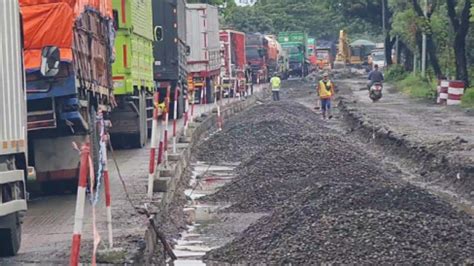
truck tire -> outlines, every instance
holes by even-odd
[[[125,139],[122,141],[126,142],[128,147],[137,148],[143,148],[146,144],[147,139],[148,135],[147,118],[146,103],[146,94],[143,89],[138,92],[138,101],[135,101],[138,111],[138,116],[136,117],[138,124],[138,132],[134,133],[129,140]]]
[[[21,241],[21,224],[20,217],[18,213],[13,213],[4,217],[0,217],[0,257],[12,256],[16,255],[20,247]]]

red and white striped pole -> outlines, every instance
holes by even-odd
[[[201,98],[199,102],[200,105],[202,106],[204,102],[204,94],[206,93],[204,89],[204,85],[203,87],[202,84],[204,84],[204,81],[201,85],[201,94],[202,95],[198,95],[202,97]]]
[[[193,89],[191,95],[191,115],[189,120],[191,121],[189,122],[193,122],[194,120],[195,104],[195,97],[196,99],[195,91],[197,90]]]
[[[190,119],[188,118],[189,112],[189,96],[190,92],[188,90],[188,94],[187,92],[186,96],[184,110],[184,116],[183,120],[184,122],[183,133],[185,137],[187,136],[188,120]]]
[[[217,105],[217,114],[218,126],[218,130],[221,131],[222,131],[223,124],[223,120],[221,114],[221,110],[219,105]]]
[[[107,164],[106,164],[104,172],[104,176],[105,196],[106,204],[107,220],[108,236],[109,244],[109,248],[112,249],[113,247],[113,237],[112,222],[111,201],[110,181],[108,169]]]
[[[90,146],[88,142],[81,147],[80,169],[78,186],[77,193],[75,213],[74,222],[74,227],[72,243],[70,259],[70,265],[75,266],[79,264],[79,259],[81,240],[82,231],[83,227],[84,215],[84,211],[86,195],[87,177],[89,173],[89,162]]]
[[[207,112],[207,101],[208,103],[207,96],[207,84],[206,79],[203,83],[203,92],[204,90],[203,97],[203,103],[205,107],[204,106],[203,112]]]
[[[164,155],[163,162],[165,167],[167,166],[168,152],[168,135],[169,117],[169,113],[170,93],[171,89],[168,85],[167,89],[165,101],[165,114],[164,112],[165,118],[164,134],[163,147]]]
[[[155,166],[156,152],[159,147],[158,126],[159,103],[159,92],[154,92],[154,108],[152,124],[152,132],[150,148],[149,172],[148,181],[147,194],[150,199],[152,199],[153,195],[154,178],[155,170]]]
[[[163,131],[159,138],[161,140],[159,141],[158,156],[157,165],[159,165],[163,162],[164,148],[164,131]],[[162,115],[161,124],[164,130],[165,123],[166,117],[166,110],[162,110],[161,117]],[[165,107],[164,109],[166,109]]]
[[[178,85],[175,89],[174,98],[174,104],[173,123],[173,153],[175,154],[177,151],[176,143],[177,133],[177,128],[178,110],[178,102],[179,92],[179,88]]]

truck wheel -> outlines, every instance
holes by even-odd
[[[13,213],[4,217],[0,217],[0,257],[12,256],[16,255],[20,247],[21,241],[21,224],[20,217],[18,213]]]

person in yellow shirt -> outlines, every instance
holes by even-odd
[[[329,76],[326,72],[324,75],[323,73],[323,78],[319,83],[317,89],[318,94],[320,99],[323,119],[329,118],[330,119],[332,118],[331,111],[331,101],[335,95],[334,90],[335,86],[333,82],[329,80]]]
[[[280,92],[281,80],[279,76],[278,75],[274,75],[271,79],[270,81],[272,92],[274,102],[275,101],[280,101],[279,92]]]

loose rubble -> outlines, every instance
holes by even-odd
[[[228,161],[240,163],[235,180],[204,200],[215,202],[231,202],[231,207],[226,211],[239,212],[268,212],[269,216],[263,217],[230,243],[207,253],[206,260],[214,262],[288,264],[357,263],[474,263],[474,245],[471,240],[474,234],[474,224],[470,216],[459,211],[443,200],[417,187],[399,182],[396,174],[384,170],[378,160],[368,155],[356,145],[325,126],[315,113],[303,106],[290,100],[277,103],[267,103],[253,108],[227,121],[224,130],[199,146],[198,159],[210,162]]]

